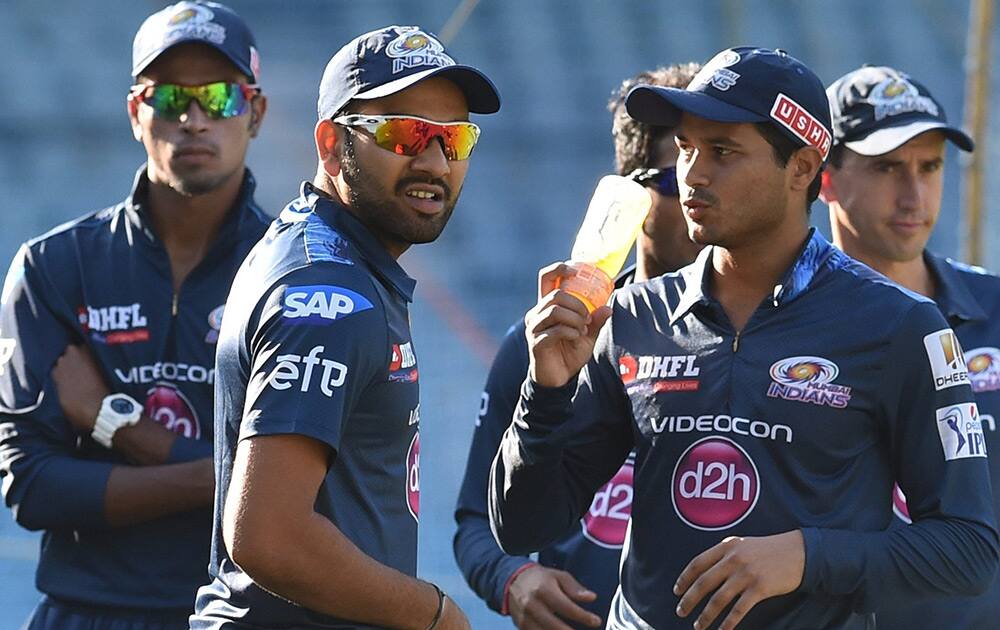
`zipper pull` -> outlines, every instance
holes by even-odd
[[[735,334],[732,346],[734,354],[735,353],[739,352],[738,351],[740,335],[739,331]]]
[[[178,297],[177,293],[173,293],[172,299],[171,312],[172,316],[176,316],[178,311]]]

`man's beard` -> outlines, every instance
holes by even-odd
[[[361,221],[380,237],[405,245],[431,242],[438,238],[451,216],[458,199],[458,194],[452,196],[451,189],[443,180],[426,177],[406,177],[397,182],[394,193],[390,193],[377,179],[365,176],[364,169],[359,163],[358,157],[350,135],[345,133],[341,162],[344,180],[350,187],[348,201],[351,208]],[[442,187],[444,199],[444,207],[441,213],[434,216],[425,217],[406,207],[398,198],[406,187],[414,183],[424,183]]]

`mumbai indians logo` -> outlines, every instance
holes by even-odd
[[[874,108],[875,121],[878,121],[890,116],[914,112],[923,112],[935,117],[939,116],[939,110],[936,104],[930,98],[920,95],[916,87],[903,77],[886,79],[875,86],[865,100]]]
[[[773,381],[766,392],[769,397],[829,406],[837,408],[845,408],[851,398],[851,388],[833,383],[839,373],[839,367],[834,363],[821,357],[807,356],[799,356],[783,359],[773,364],[770,369],[770,375]]]
[[[692,90],[708,84],[721,91],[726,91],[736,84],[741,75],[726,68],[739,62],[741,58],[740,54],[732,50],[725,50],[716,55],[700,70],[692,80],[687,89]]]
[[[418,29],[412,28],[399,29],[399,35],[386,47],[386,54],[393,58],[392,73],[395,74],[408,69],[423,66],[441,67],[455,65],[455,61],[444,52],[444,47],[438,40]]]
[[[1000,349],[993,347],[979,347],[965,353],[965,359],[973,391],[977,393],[1000,390]]]
[[[207,40],[220,45],[225,41],[226,35],[225,28],[218,24],[212,22],[214,14],[210,9],[202,5],[190,3],[183,3],[183,8],[172,15],[166,22],[167,28],[171,30],[164,39],[164,43],[169,43],[185,37]]]

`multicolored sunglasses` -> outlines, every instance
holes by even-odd
[[[400,155],[415,156],[424,151],[433,139],[441,138],[447,160],[465,160],[469,158],[479,138],[480,129],[477,125],[465,121],[442,123],[411,116],[387,115],[349,114],[332,119],[334,123],[350,127],[358,127],[364,129],[373,135],[376,143],[379,147]]]
[[[213,119],[223,119],[242,115],[248,111],[251,100],[259,91],[259,87],[253,84],[218,82],[195,86],[185,86],[173,84],[142,84],[133,86],[130,90],[129,98],[151,107],[156,117],[168,120],[178,120],[189,108],[192,100],[196,101],[207,116]]]
[[[651,186],[663,196],[674,197],[679,197],[679,192],[677,180],[677,173],[675,165],[659,169],[654,168],[636,169],[629,176],[632,180],[644,186]]]

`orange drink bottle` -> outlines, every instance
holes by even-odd
[[[575,275],[560,280],[558,286],[581,300],[591,312],[607,302],[614,287],[613,280],[620,272],[651,206],[651,198],[644,187],[628,178],[616,175],[607,175],[600,180],[591,199],[588,209],[572,250],[570,266],[574,269]]]

